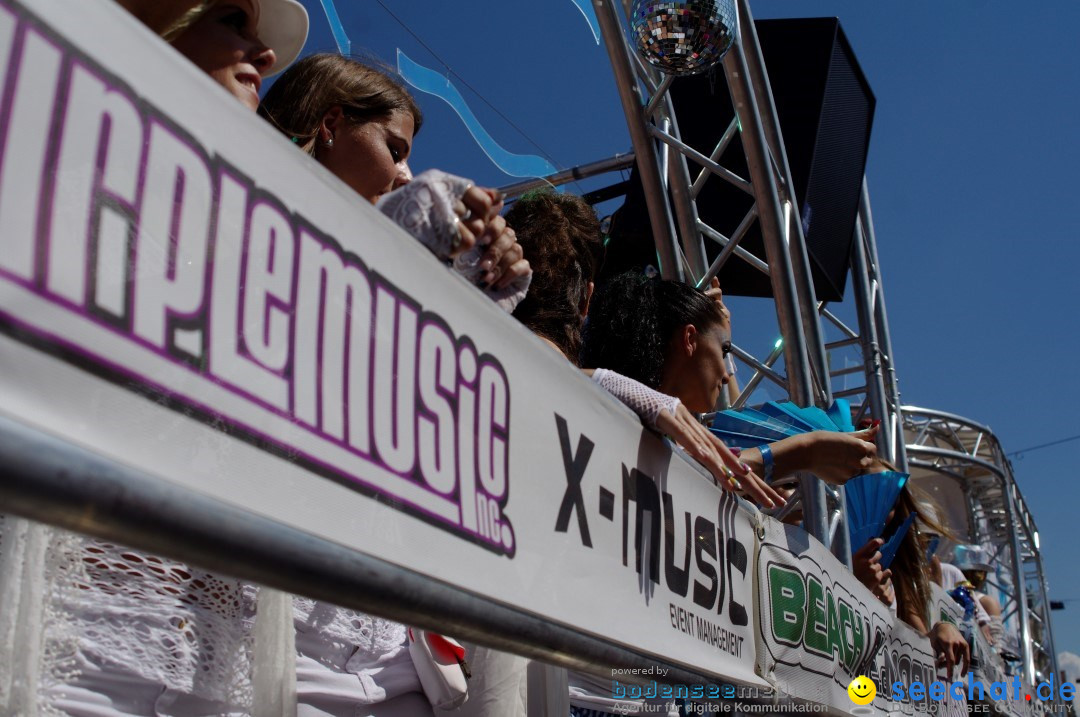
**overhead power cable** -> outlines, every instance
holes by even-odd
[[[1016,456],[1042,449],[1077,440],[1080,440],[1080,433],[1069,437],[1030,447],[1007,453],[1006,456]]]

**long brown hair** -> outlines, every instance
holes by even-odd
[[[401,82],[396,80],[389,69],[383,70],[369,62],[334,54],[325,53],[311,55],[296,62],[275,81],[258,107],[258,113],[305,150],[312,153],[322,120],[331,107],[340,106],[347,117],[358,123],[390,116],[395,110],[412,114],[415,135],[421,127],[423,117],[419,107]]]
[[[515,317],[534,333],[553,342],[574,365],[578,365],[581,350],[583,314],[589,295],[588,284],[593,281],[604,255],[599,222],[592,207],[580,197],[541,189],[517,200],[506,216],[507,223],[515,230],[518,241],[533,270],[533,277],[527,295],[513,312]]]
[[[930,499],[909,482],[901,491],[895,505],[894,517],[886,526],[883,535],[890,535],[913,513],[916,517],[911,527],[902,539],[892,564],[893,580],[897,601],[898,615],[908,623],[908,615],[918,617],[923,621],[925,629],[932,627],[930,612],[931,597],[930,584],[930,568],[926,553],[929,545],[929,532],[949,536],[950,532],[919,505],[927,505]]]

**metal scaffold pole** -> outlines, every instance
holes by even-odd
[[[959,518],[954,514],[946,526],[955,530],[958,541],[979,546],[995,546],[992,577],[1001,578],[993,586],[1003,598],[1003,618],[1007,632],[1015,635],[1020,674],[1030,689],[1057,671],[1046,586],[1041,562],[1038,529],[1018,487],[1010,465],[997,438],[988,427],[954,414],[912,406],[903,406],[902,412],[913,483],[931,494],[958,491],[965,501],[965,513]]]
[[[872,282],[865,235],[860,222],[856,222],[851,261],[853,293],[858,315],[859,335],[867,381],[866,390],[871,415],[881,420],[888,426],[890,416],[889,403],[887,399],[883,367],[884,360],[880,347],[875,317],[875,294]],[[878,433],[878,446],[882,453],[894,460],[896,445],[892,431],[888,427]]]
[[[792,175],[780,129],[780,125],[770,84],[748,1],[738,0],[740,27],[741,70],[748,76],[756,103],[755,126],[760,126],[764,141],[766,167],[776,167],[776,175],[769,172],[780,202],[776,209],[781,211],[777,216],[790,258],[792,284],[798,300],[806,343],[809,368],[817,401],[824,405],[831,403],[831,389],[827,376],[828,365],[817,310],[817,301],[810,270],[808,251],[792,183]],[[729,73],[729,86],[736,87],[730,74],[732,65],[724,65]],[[740,113],[740,121],[745,119]]]
[[[887,318],[886,305],[868,189],[864,178],[860,194],[859,212],[856,224],[856,246],[852,259],[855,276],[866,276],[868,293],[861,297],[859,287],[856,287],[856,303],[865,298],[866,318],[873,330],[873,350],[875,365],[867,363],[867,384],[869,388],[873,368],[875,385],[880,378],[880,393],[878,397],[881,412],[874,415],[882,420],[885,428],[879,436],[879,445],[901,471],[907,471],[907,459],[903,434],[903,419],[890,331]],[[865,268],[863,272],[859,272],[854,265],[860,250]],[[864,316],[862,305],[859,310],[861,324]]]
[[[741,134],[757,202],[758,220],[762,233],[779,326],[784,339],[784,357],[790,400],[802,406],[816,405],[802,312],[795,284],[787,241],[787,234],[779,194],[772,171],[758,107],[741,52],[741,45],[735,44],[723,59],[729,89],[742,129]],[[742,32],[752,31],[744,26]]]
[[[1013,557],[1013,576],[1014,584],[1017,590],[1017,606],[1020,618],[1020,634],[1021,644],[1024,648],[1024,677],[1030,685],[1036,685],[1034,657],[1031,647],[1031,625],[1030,610],[1022,568],[1022,557],[1023,553],[1018,530],[1011,530]],[[1011,490],[1006,489],[1005,514],[1007,525],[1017,525],[1017,510]]]
[[[684,274],[674,229],[671,211],[667,199],[655,145],[646,126],[640,89],[635,78],[617,9],[613,0],[594,0],[594,7],[614,73],[643,185],[662,275],[666,279],[684,280]]]

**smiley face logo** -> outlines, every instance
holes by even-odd
[[[864,676],[858,676],[849,684],[848,691],[849,696],[853,703],[860,705],[868,705],[873,701],[876,695],[876,687],[872,680]]]

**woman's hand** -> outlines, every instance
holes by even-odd
[[[854,576],[887,606],[893,603],[894,595],[891,580],[891,570],[884,569],[881,564],[882,555],[879,549],[885,542],[880,538],[873,538],[852,555],[852,569]]]
[[[740,461],[736,455],[698,421],[677,398],[661,393],[635,380],[603,368],[582,370],[595,382],[632,410],[649,426],[669,436],[693,457],[705,466],[724,489],[734,491],[743,490],[766,508],[778,507],[785,504],[785,499],[752,472],[751,467]]]
[[[877,459],[875,439],[880,426],[876,425],[868,429],[851,433],[824,431],[817,431],[797,437],[806,441],[805,464],[798,469],[809,471],[826,482],[837,485],[842,485],[855,476],[864,473],[874,465]]]
[[[819,431],[797,435],[769,444],[774,460],[774,475],[777,479],[799,471],[809,471],[828,483],[842,485],[850,479],[871,469],[877,461],[874,440],[880,427],[874,426],[868,429],[851,433]],[[756,469],[763,466],[760,450],[753,448],[742,451],[742,459]]]
[[[731,313],[724,304],[719,279],[715,277],[712,277],[709,288],[704,290],[704,294],[715,301],[722,315],[730,327],[731,323]]]
[[[958,629],[949,622],[939,622],[933,626],[928,636],[935,654],[936,667],[941,668],[947,668],[951,671],[952,667],[962,662],[961,676],[967,673],[970,665],[970,647]]]
[[[736,492],[743,491],[765,508],[775,508],[783,505],[787,502],[777,491],[763,481],[722,442],[706,428],[681,403],[676,406],[674,414],[666,407],[659,413],[655,421],[657,429],[669,436],[693,457],[707,468],[722,488]]]
[[[479,281],[489,288],[496,290],[502,289],[516,280],[532,273],[531,267],[526,259],[513,229],[506,224],[503,217],[499,216],[489,224],[489,230],[499,232],[497,237],[489,246],[480,262],[480,267],[486,271]]]
[[[495,189],[470,187],[455,206],[460,222],[459,228],[461,243],[452,256],[462,253],[477,244],[487,248],[477,264],[485,272],[480,278],[480,283],[493,290],[502,290],[523,277],[530,275],[532,271],[514,231],[500,214],[503,207],[502,195]]]
[[[499,215],[503,207],[501,195],[498,190],[469,186],[461,197],[454,205],[454,211],[459,220],[458,230],[461,240],[450,256],[454,257],[470,249],[480,240],[482,245],[489,244],[496,238],[489,226]]]

